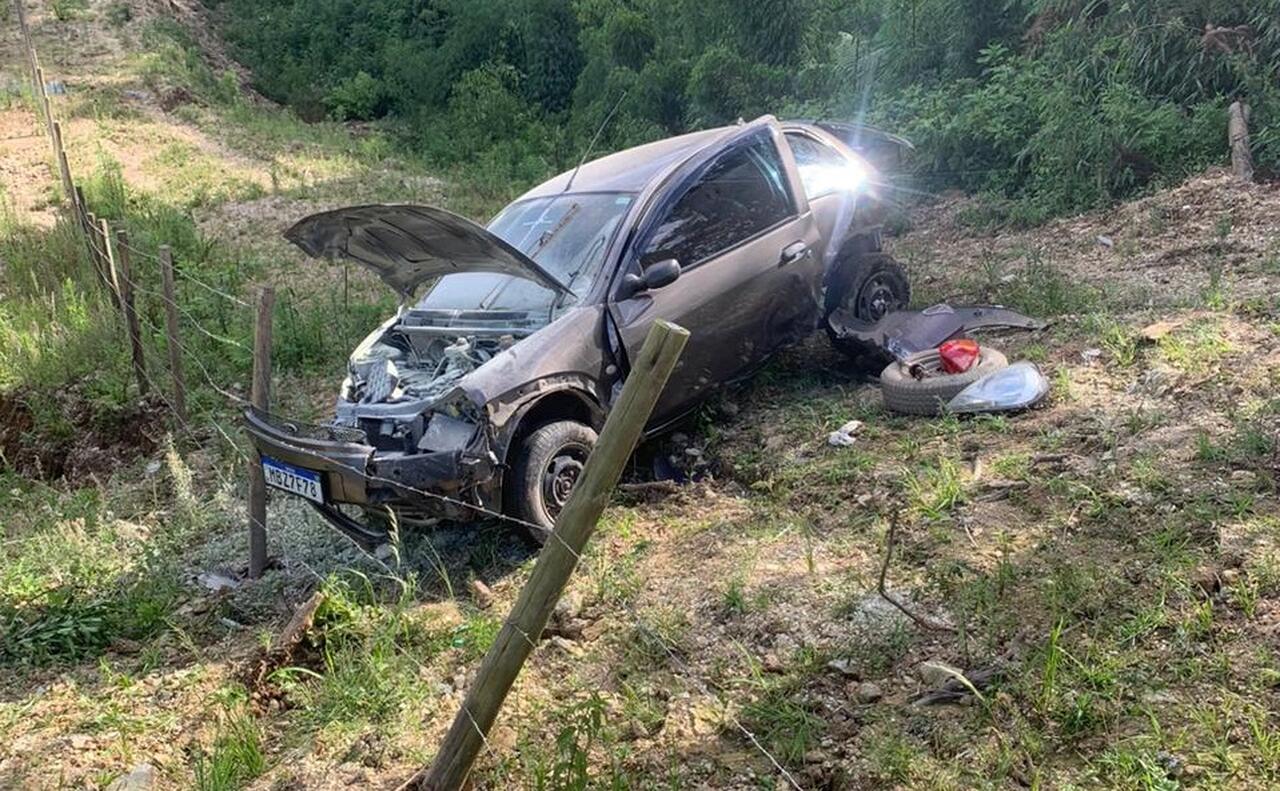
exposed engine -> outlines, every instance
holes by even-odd
[[[394,403],[405,400],[424,401],[435,400],[450,391],[464,376],[485,363],[511,342],[503,343],[503,339],[478,339],[474,337],[434,338],[421,349],[391,330],[380,340],[372,344],[358,358],[354,354],[349,364],[349,377],[344,386],[343,398],[363,404]]]
[[[523,314],[488,314],[481,323],[456,314],[443,317],[429,311],[411,310],[393,318],[378,328],[355,349],[348,363],[348,377],[343,384],[342,397],[345,401],[365,405],[433,401],[447,394],[458,382],[532,329]]]

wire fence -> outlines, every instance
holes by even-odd
[[[194,365],[199,385],[225,398],[228,406],[248,407],[251,400],[231,391],[232,384],[219,378],[183,334],[192,331],[241,364],[251,363],[255,351],[247,345],[207,325],[178,297],[177,282],[196,288],[219,303],[229,314],[250,323],[255,319],[253,304],[197,276],[190,267],[177,265],[167,244],[151,251],[131,242],[124,224],[125,218],[98,217],[92,210],[68,163],[61,124],[57,119],[45,72],[32,41],[22,0],[14,0],[24,55],[42,133],[48,137],[67,218],[83,236],[92,286],[104,293],[119,312],[123,338],[131,351],[131,365],[139,394],[156,398],[171,417],[173,430],[194,446],[207,447],[210,442],[225,448],[239,470],[260,471],[256,455],[231,436],[215,417],[197,424],[187,410],[186,363]],[[481,505],[379,476],[334,460],[334,465],[366,478],[453,509],[517,528],[548,535],[540,526]],[[669,641],[650,626],[647,619],[629,602],[623,605],[623,616],[637,632],[662,650],[679,676],[695,692],[707,698],[723,700],[726,691],[706,682]],[[725,705],[724,721],[766,759],[790,788],[801,789],[796,779],[754,733]],[[336,533],[400,584],[406,584],[403,573],[322,518],[316,521]],[[275,552],[294,555],[287,532],[270,529],[269,520],[259,519],[249,507],[249,527],[275,539]],[[571,553],[578,567],[593,573],[604,572],[552,531],[548,536]],[[474,717],[463,707],[487,750],[501,766],[504,761]],[[156,351],[154,343],[143,342],[144,327],[149,339],[165,338],[167,360]],[[219,483],[230,490],[236,486],[235,472],[219,471]],[[321,583],[323,577],[296,553],[297,564]],[[425,665],[407,649],[397,644],[396,648],[425,672]],[[537,649],[543,636],[520,633],[532,649]],[[139,275],[145,265],[157,278],[144,278]],[[305,453],[306,449],[282,441],[284,447]],[[152,318],[164,313],[164,327]],[[159,280],[164,286],[147,285]]]

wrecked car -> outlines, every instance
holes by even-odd
[[[645,430],[651,436],[676,422],[716,388],[750,374],[781,346],[810,334],[835,312],[851,320],[873,322],[909,302],[907,273],[880,248],[880,229],[887,204],[882,176],[855,150],[865,129],[848,125],[780,122],[769,118],[670,138],[596,159],[537,186],[506,207],[485,227],[437,207],[401,205],[357,206],[307,216],[285,234],[310,257],[344,257],[372,270],[401,297],[400,309],[353,350],[331,425],[306,425],[250,409],[244,416],[269,484],[305,498],[332,524],[365,544],[381,544],[392,526],[503,512],[545,540],[579,475],[653,320],[666,319],[689,329],[692,337]]]

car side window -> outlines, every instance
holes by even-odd
[[[794,206],[780,154],[766,131],[733,148],[714,161],[675,203],[664,218],[649,232],[639,248],[642,269],[657,261],[674,258],[685,268],[691,267],[764,231],[794,214]]]
[[[808,198],[811,199],[842,190],[841,177],[849,168],[849,160],[837,150],[806,135],[795,133],[787,133],[785,137],[791,148],[797,165],[798,172]]]

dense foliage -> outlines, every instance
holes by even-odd
[[[1227,156],[1225,106],[1241,97],[1253,104],[1256,156],[1264,170],[1280,165],[1280,0],[599,0],[212,0],[238,56],[252,69],[260,91],[295,107],[303,116],[363,120],[386,118],[440,163],[465,164],[478,181],[527,183],[573,163],[615,103],[619,109],[599,144],[603,150],[768,112],[783,116],[863,118],[913,138],[920,148],[912,166],[928,191],[952,186],[988,193],[1023,221],[1102,204],[1155,183],[1177,179]]]

